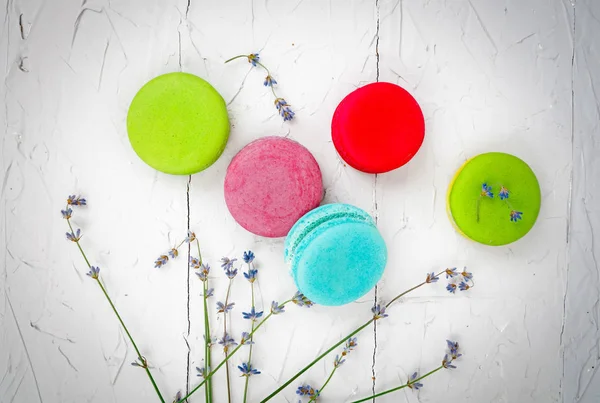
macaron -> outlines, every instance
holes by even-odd
[[[292,140],[281,137],[265,137],[249,143],[234,157],[227,169],[224,186],[225,202],[231,214],[238,224],[253,234],[273,238],[285,236],[299,218],[312,209],[318,206],[323,196],[322,176],[318,163],[310,152],[302,145]]]
[[[157,76],[142,87],[131,102],[127,118],[127,129],[130,142],[137,155],[146,163],[156,170],[169,174],[186,175],[197,173],[207,168],[217,160],[225,148],[229,134],[229,122],[225,102],[219,93],[206,81],[192,74],[178,72]]]
[[[447,198],[447,210],[451,221],[459,233],[477,242],[487,245],[496,246],[509,244],[516,241],[526,235],[534,225],[539,214],[541,203],[541,193],[538,181],[533,171],[524,161],[513,155],[497,152],[492,152],[479,155],[469,160],[459,169],[449,187]]]
[[[360,171],[368,173],[384,173],[401,167],[413,158],[423,143],[425,130],[423,113],[417,102],[406,90],[392,83],[378,82],[359,88],[348,95],[341,101],[334,113],[331,126],[333,143],[339,155],[347,164]]]
[[[291,229],[285,241],[285,261],[290,264],[292,275],[299,290],[315,303],[323,305],[334,306],[347,304],[363,296],[376,285],[383,273],[387,260],[387,248],[371,216],[362,209],[346,204],[328,204],[315,209],[303,216]]]

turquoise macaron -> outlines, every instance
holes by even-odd
[[[328,204],[317,208],[307,213],[299,219],[291,229],[285,241],[285,260],[291,267],[292,276],[300,292],[317,304],[329,306],[338,306],[352,302],[363,296],[373,288],[382,276],[387,260],[387,247],[371,216],[362,209],[346,204]]]

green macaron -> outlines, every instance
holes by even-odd
[[[449,187],[447,201],[447,208],[449,216],[456,229],[466,237],[483,244],[496,246],[509,244],[525,236],[535,224],[541,205],[541,195],[539,183],[533,171],[524,161],[510,154],[495,152],[479,155],[467,161],[458,171]]]
[[[131,102],[127,119],[127,127],[129,139],[134,150],[141,159],[156,170],[169,174],[186,175],[197,173],[207,168],[217,160],[225,148],[229,134],[229,122],[225,102],[219,93],[206,81],[194,75],[186,73],[170,73],[154,78],[142,87]]]

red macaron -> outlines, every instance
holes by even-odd
[[[384,173],[405,165],[418,151],[424,139],[425,126],[423,114],[417,102],[406,90],[392,83],[379,82],[367,85],[356,90],[345,97],[337,107],[332,120],[332,139],[335,147],[342,159],[357,170],[368,173]]]
[[[318,206],[323,196],[322,175],[318,164],[314,157],[304,146],[290,139],[270,136],[255,140],[243,148],[232,160],[227,170],[224,187],[225,201],[231,214],[238,224],[250,232],[265,237],[284,237],[297,220],[309,211]]]

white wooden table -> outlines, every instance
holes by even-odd
[[[259,306],[291,296],[296,289],[283,261],[283,241],[252,236],[234,222],[224,204],[223,183],[228,161],[249,141],[265,135],[285,135],[307,146],[322,167],[327,202],[349,202],[374,214],[389,249],[389,263],[376,295],[382,301],[423,280],[426,272],[452,266],[467,266],[475,275],[476,287],[468,293],[448,295],[442,282],[419,290],[389,311],[390,316],[359,335],[359,346],[337,373],[323,396],[323,402],[344,402],[403,383],[415,369],[424,372],[440,363],[448,337],[460,341],[464,354],[455,370],[434,374],[419,393],[407,390],[376,400],[383,402],[563,403],[600,401],[600,282],[596,255],[600,250],[596,233],[600,227],[599,184],[600,2],[592,0],[460,0],[278,1],[122,0],[6,0],[1,8],[0,60],[4,70],[0,124],[4,130],[1,147],[0,310],[0,402],[153,402],[156,398],[143,370],[129,366],[136,356],[73,245],[64,240],[65,224],[59,213],[68,194],[85,195],[90,205],[75,214],[74,221],[84,232],[83,242],[143,353],[149,360],[160,388],[170,398],[198,382],[194,369],[203,360],[201,284],[182,258],[160,269],[152,268],[156,257],[185,236],[188,225],[198,234],[206,261],[213,265],[216,299],[222,299],[226,282],[217,262],[222,256],[241,257],[243,250],[254,250],[259,271]],[[225,98],[231,118],[232,133],[224,154],[212,168],[191,177],[160,175],[138,159],[128,143],[125,122],[128,106],[137,89],[156,75],[175,71],[193,72],[209,81]],[[527,161],[539,177],[544,200],[538,222],[527,238],[506,247],[483,247],[460,237],[445,216],[445,191],[456,169],[468,158],[486,151],[507,151]],[[354,88],[378,80],[400,84],[420,102],[426,119],[426,139],[420,152],[406,167],[374,178],[342,164],[330,140],[330,120],[337,103]],[[335,341],[369,317],[375,293],[343,307],[288,308],[286,314],[273,319],[257,334],[254,363],[263,373],[251,379],[250,400],[255,403]],[[258,51],[280,85],[280,91],[298,114],[289,125],[277,116],[269,90],[262,85],[264,74],[243,61],[223,64],[228,57]],[[235,279],[233,333],[238,335],[249,326],[239,313],[249,306],[249,286],[243,278]],[[300,379],[318,388],[330,370],[333,357],[315,366]],[[224,372],[215,375],[215,402],[225,401]],[[234,366],[233,401],[241,401],[242,380]],[[296,401],[297,381],[273,401]],[[203,402],[202,391],[189,400]],[[231,360],[237,366],[245,353]],[[215,347],[215,360],[223,356]],[[216,310],[210,309],[217,327]]]

